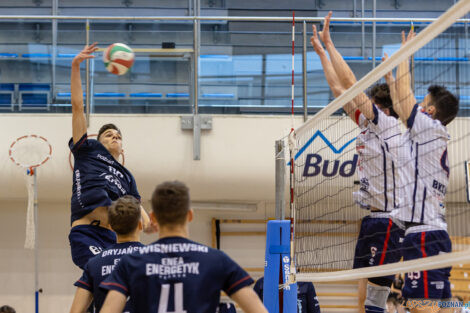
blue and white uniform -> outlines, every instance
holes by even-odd
[[[140,200],[135,180],[131,173],[115,159],[103,145],[96,139],[88,139],[85,133],[80,140],[74,144],[71,138],[69,142],[69,147],[73,154],[75,161],[73,175],[73,183],[71,203],[71,223],[85,216],[98,207],[109,206],[112,202],[125,195],[131,195]],[[71,248],[72,259],[76,265],[83,269],[88,260],[110,245],[116,243],[116,235],[110,230],[94,225],[79,225],[72,228],[69,237]]]
[[[219,304],[220,294],[222,290],[229,296],[241,289],[252,284],[253,280],[246,272],[223,252],[206,246],[182,237],[165,237],[147,246],[140,248],[138,252],[123,257],[113,272],[99,287],[106,289],[118,291],[126,296],[130,296],[131,307],[137,312],[141,313],[170,312],[185,312],[189,313],[210,312],[215,312]]]
[[[401,181],[399,171],[402,171],[397,165],[396,158],[400,144],[401,131],[398,120],[385,114],[373,104],[374,119],[368,120],[360,111],[356,111],[356,121],[361,131],[356,140],[356,149],[359,155],[358,168],[360,183],[360,189],[353,193],[353,198],[362,208],[372,210],[362,221],[355,252],[353,268],[360,268],[397,262],[401,259],[400,242],[405,231],[391,219],[390,213],[401,205],[402,198],[400,192]],[[392,282],[393,276],[386,278]]]
[[[451,252],[451,242],[447,232],[447,224],[445,218],[445,211],[444,200],[448,184],[450,171],[449,166],[447,144],[450,137],[445,127],[437,120],[433,119],[417,105],[415,105],[407,121],[408,130],[405,135],[405,140],[409,165],[413,168],[408,184],[408,198],[410,204],[392,213],[394,217],[408,224],[403,245],[403,256],[405,261]],[[414,272],[408,273],[405,278],[405,285],[403,289],[403,297],[411,298],[447,299],[451,297],[449,279],[451,267],[435,270]]]
[[[124,255],[133,253],[144,245],[139,242],[126,242],[115,244],[103,251],[98,255],[90,259],[86,265],[82,275],[80,279],[76,281],[74,285],[80,288],[90,291],[93,295],[93,301],[95,308],[95,312],[99,312],[104,302],[106,296],[106,292],[99,288],[100,283],[108,277],[111,273],[122,257]],[[128,313],[135,312],[127,304],[123,312]]]

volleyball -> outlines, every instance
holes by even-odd
[[[134,53],[130,47],[125,44],[121,43],[114,43],[106,48],[103,54],[103,61],[107,70],[111,73],[117,75],[122,75],[126,73],[132,66],[135,58]]]

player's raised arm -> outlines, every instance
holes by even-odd
[[[342,94],[345,90],[342,85],[339,78],[336,73],[331,62],[330,61],[318,37],[316,26],[312,24],[313,35],[310,39],[312,45],[315,51],[319,57],[322,65],[327,82],[335,98]],[[350,118],[355,122],[355,115],[356,107],[353,101],[346,104],[343,108]]]
[[[86,313],[92,301],[93,297],[92,293],[89,291],[81,288],[77,288],[72,305],[70,311],[70,313]]]
[[[399,116],[402,121],[406,124],[416,102],[414,94],[411,88],[411,78],[409,70],[409,59],[407,59],[398,65],[396,77],[397,82],[396,83],[397,101],[393,100],[393,107]],[[402,48],[405,43],[410,40],[415,36],[413,30],[410,30],[408,36],[405,36],[405,32],[402,30]]]
[[[74,144],[87,132],[86,121],[84,114],[83,103],[83,93],[81,80],[80,73],[80,65],[84,60],[93,58],[95,57],[91,54],[97,50],[96,43],[86,47],[74,58],[72,62],[71,77],[71,93],[72,115],[72,128],[73,140]]]
[[[325,47],[328,52],[333,67],[341,83],[342,87],[346,90],[348,89],[358,81],[348,64],[344,60],[342,56],[336,48],[330,36],[329,27],[332,14],[331,10],[325,18],[325,23],[321,32],[319,33],[321,41],[324,43]],[[366,118],[370,120],[374,119],[374,115],[371,101],[365,93],[360,93],[354,100],[357,107]]]
[[[110,290],[107,295],[104,303],[101,310],[100,309],[100,313],[119,313],[123,312],[125,305],[127,300],[125,295],[119,292],[114,290]]]
[[[250,286],[246,286],[237,291],[230,296],[232,300],[234,300],[242,309],[246,313],[269,313],[259,298]]]

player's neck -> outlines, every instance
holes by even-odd
[[[168,237],[178,237],[189,238],[189,234],[188,229],[186,226],[176,227],[161,227],[160,225],[159,232],[159,239],[160,239]]]
[[[132,242],[140,242],[140,233],[133,233],[135,234],[123,235],[118,235],[117,238],[117,243]]]

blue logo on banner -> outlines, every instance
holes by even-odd
[[[325,160],[318,154],[313,153],[311,154],[307,154],[303,174],[304,177],[309,177],[316,176],[321,173],[326,177],[332,177],[338,174],[343,177],[349,177],[353,175],[357,166],[358,156],[356,153],[352,160],[346,161],[341,164],[339,160],[329,161],[331,160]],[[329,141],[321,131],[317,130],[313,136],[308,140],[295,156],[295,160],[304,153],[306,149],[310,146],[317,137],[321,138],[334,154],[341,154],[350,144],[356,140],[356,138],[351,139],[338,149]],[[329,163],[333,163],[333,168],[329,168]],[[288,165],[290,165],[289,161]]]
[[[295,157],[295,160],[310,146],[317,137],[320,137],[331,150],[333,153],[338,154],[342,153],[346,147],[356,140],[356,137],[355,137],[346,143],[341,147],[337,150],[333,145],[325,136],[321,131],[317,130],[317,131],[304,145],[298,152]]]

